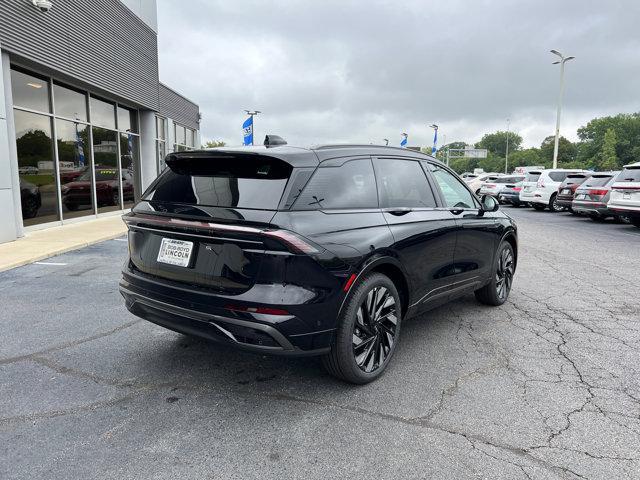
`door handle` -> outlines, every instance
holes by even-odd
[[[409,207],[398,207],[396,208],[392,208],[384,209],[383,211],[387,213],[389,213],[395,216],[401,216],[413,211],[413,209]]]

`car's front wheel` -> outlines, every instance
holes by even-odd
[[[498,250],[494,262],[492,279],[487,285],[475,291],[475,295],[478,301],[484,304],[494,306],[502,305],[507,299],[510,292],[515,271],[515,258],[513,248],[509,242],[503,240]]]
[[[378,273],[369,274],[351,289],[339,318],[335,342],[330,352],[323,359],[323,365],[331,375],[351,383],[360,384],[368,383],[376,379],[383,373],[392,357],[399,337],[402,314],[399,294],[393,282],[385,275]]]

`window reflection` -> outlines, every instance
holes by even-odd
[[[23,221],[25,226],[37,224],[59,220],[57,197],[57,188],[55,179],[50,117],[16,110],[14,113],[21,199]]]
[[[116,128],[115,121],[115,105],[98,99],[91,96],[90,106],[91,104],[91,120],[92,124],[108,128],[114,129]]]
[[[98,206],[98,213],[102,213],[120,209],[120,175],[118,175],[117,136],[117,132],[97,127],[93,127],[93,145],[96,183],[96,195]],[[86,176],[91,174],[87,171]]]
[[[125,132],[129,131],[137,134],[137,119],[135,111],[127,109],[123,107],[118,107],[117,111],[118,119],[118,129]]]
[[[76,120],[87,121],[87,114],[86,95],[71,89],[55,84],[54,85],[54,100],[56,116],[60,116]]]
[[[18,71],[11,69],[11,80],[13,101],[14,105],[21,107],[44,112],[50,112],[49,91],[49,85],[48,80]]]
[[[136,135],[120,133],[121,169],[122,193],[124,202],[124,208],[131,208],[135,200],[135,166],[139,161],[139,139]]]
[[[61,187],[63,215],[63,219],[73,218],[93,213],[93,205],[92,182],[90,168],[89,127],[80,123],[61,120],[56,120],[56,131],[59,161],[58,168]]]
[[[156,150],[158,170],[158,173],[161,173],[165,169],[166,165],[164,161],[166,154],[166,145],[164,141],[156,140]]]

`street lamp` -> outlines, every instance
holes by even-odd
[[[258,114],[262,113],[261,111],[253,110],[253,111],[244,109],[245,113],[251,117],[252,132],[251,139],[252,140],[251,144],[253,147],[254,143],[255,126],[253,117],[258,115]]]
[[[560,57],[560,60],[553,62],[553,64],[560,64],[560,88],[558,100],[557,113],[557,119],[556,124],[554,148],[553,161],[553,169],[557,168],[557,160],[559,144],[559,134],[561,114],[561,108],[564,86],[564,63],[575,58],[574,56],[569,56],[565,57],[563,54],[556,50],[551,50],[551,53]]]
[[[437,150],[437,136],[438,128],[439,128],[437,124],[433,124],[428,127],[435,129],[434,130],[434,138],[432,150],[432,155],[436,155],[435,154]]]

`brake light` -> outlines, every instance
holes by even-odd
[[[287,316],[291,315],[288,311],[281,309],[269,307],[252,307],[232,305],[226,305],[224,308],[228,310],[235,311],[254,313],[261,314],[274,315]]]
[[[619,186],[619,185],[612,188],[615,190],[640,190],[640,187],[636,186]]]
[[[518,192],[522,190],[522,187],[513,187],[513,191]]]
[[[590,195],[597,196],[603,196],[607,194],[608,192],[608,190],[604,189],[590,189],[589,192]]]
[[[314,253],[318,253],[318,249],[308,243],[301,237],[291,232],[283,230],[266,230],[261,233],[268,237],[270,237],[279,240],[285,244],[295,253],[304,253],[309,254]]]

